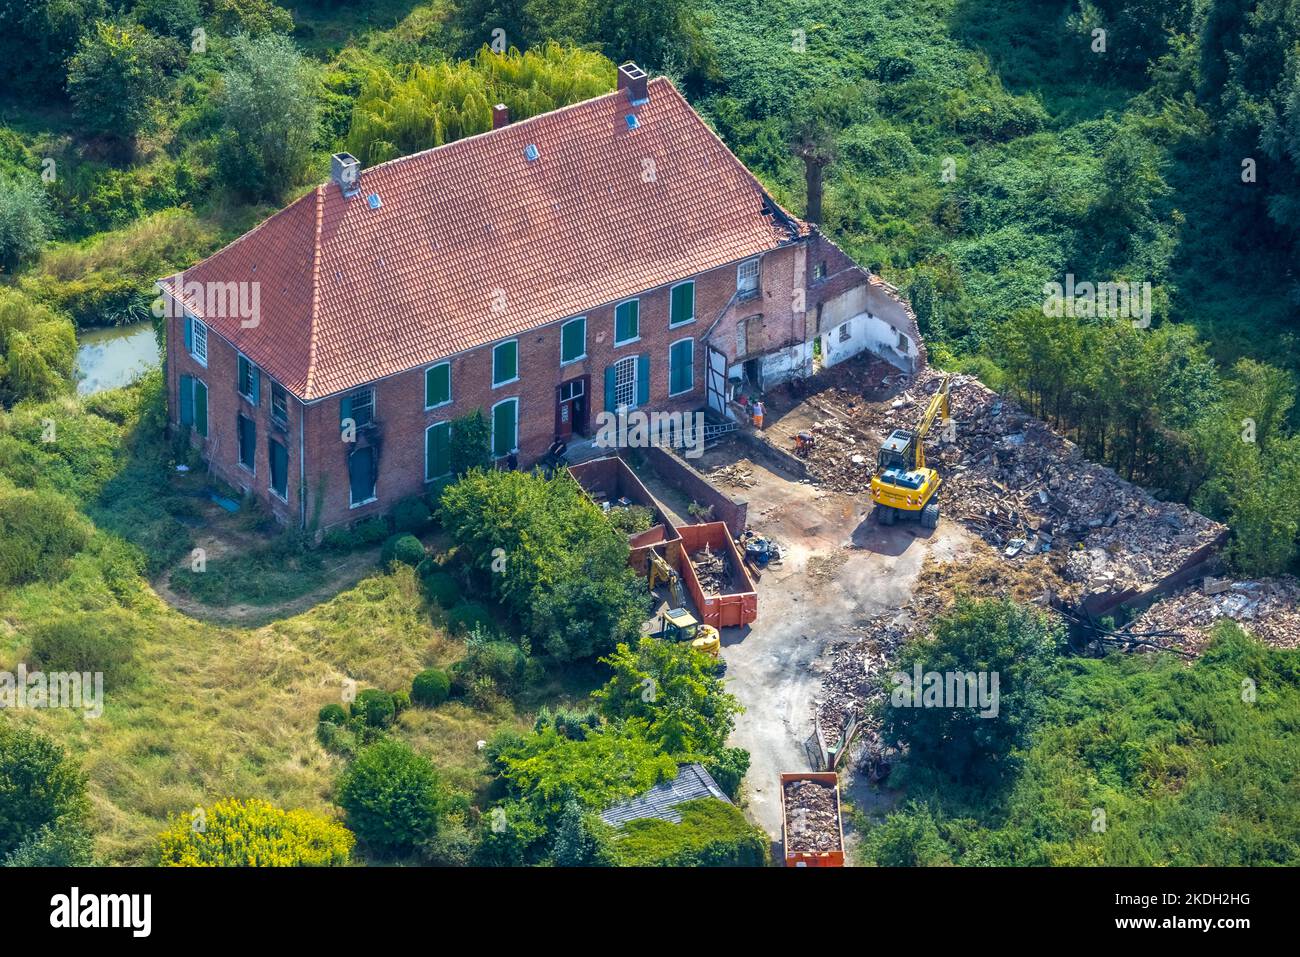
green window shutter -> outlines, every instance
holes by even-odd
[[[670,379],[669,390],[671,394],[685,393],[693,388],[693,341],[686,340],[672,345],[670,352]]]
[[[436,423],[426,430],[426,481],[436,479],[449,474],[451,470],[450,459],[450,423]]]
[[[432,407],[446,403],[451,400],[450,363],[443,363],[426,370],[425,395],[425,407]]]
[[[272,490],[282,496],[287,496],[287,449],[282,443],[273,440],[269,442],[270,484]]]
[[[354,450],[350,455],[348,460],[349,470],[351,504],[358,504],[374,497],[375,483],[373,448],[365,447]]]
[[[616,306],[615,321],[615,335],[616,343],[625,342],[639,338],[639,301],[633,300]]]
[[[244,388],[244,384],[248,369],[249,364],[247,359],[241,355],[237,355],[237,383],[236,381],[237,391],[241,394],[246,394]],[[251,392],[251,386],[249,391]]]
[[[254,366],[250,368],[250,372],[252,379],[252,404],[257,407],[260,403],[260,392],[261,370]]]
[[[575,360],[585,355],[585,318],[573,320],[562,326],[561,361],[567,362]]]
[[[187,352],[192,352],[193,346],[193,338],[192,319],[187,314],[184,318],[184,339]]]
[[[183,374],[179,378],[179,421],[182,426],[192,425],[194,421],[194,381],[191,376]]]
[[[492,446],[493,456],[497,458],[503,457],[511,453],[516,447],[516,413],[518,401],[513,399],[498,404],[493,411],[493,423]]]
[[[493,355],[493,386],[511,381],[517,377],[517,341],[512,341],[494,346]]]
[[[194,383],[194,422],[196,430],[205,438],[208,434],[208,398],[206,384],[196,379]]]
[[[340,399],[340,426],[346,420],[352,417],[351,396],[345,396]]]
[[[615,365],[612,364],[605,369],[604,410],[613,413],[616,409],[616,374]]]
[[[688,322],[694,319],[695,302],[695,292],[694,281],[689,281],[674,287],[671,292],[670,317],[670,325],[677,325]]]
[[[643,406],[649,402],[650,392],[650,354],[642,354],[637,357],[638,364],[637,381],[637,406]]]

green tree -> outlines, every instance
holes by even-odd
[[[667,753],[678,756],[719,754],[724,749],[726,740],[734,727],[735,716],[743,710],[736,699],[725,691],[722,680],[716,676],[715,662],[711,657],[694,650],[688,643],[673,643],[643,636],[634,650],[627,644],[619,644],[612,655],[602,659],[613,671],[612,678],[592,696],[600,703],[601,712],[610,720],[637,718],[645,720],[648,739]]]
[[[491,429],[481,410],[477,409],[452,421],[450,429],[450,444],[449,455],[452,474],[460,477],[472,469],[489,467],[491,463],[490,446]]]
[[[131,144],[150,120],[152,108],[162,82],[164,60],[167,49],[164,43],[143,27],[129,22],[98,21],[91,32],[84,36],[68,65],[68,92],[75,105],[80,122],[90,129],[126,144]]]
[[[218,171],[226,184],[249,198],[278,201],[305,178],[311,165],[318,124],[317,76],[288,37],[270,34],[254,39],[242,35],[234,38],[232,63],[222,74],[222,90],[217,100],[224,133],[218,155]]]
[[[72,55],[82,37],[92,31],[94,21],[108,14],[108,6],[105,0],[0,0],[0,61],[6,65],[7,82],[23,93],[57,94],[63,87],[66,74],[66,62]]]
[[[35,178],[23,175],[12,177],[0,175],[0,270],[12,270],[20,264],[36,256],[41,250],[49,236],[51,220],[47,195]]]
[[[60,746],[34,731],[5,721],[0,723],[0,861],[30,840],[46,842],[50,836],[43,829],[78,825],[86,819],[88,812],[84,775]],[[33,852],[29,844],[26,853]]]
[[[404,857],[417,853],[423,845],[437,835],[446,804],[446,796],[436,771],[428,760],[416,754],[403,742],[383,740],[363,750],[343,774],[338,787],[338,803],[344,809],[348,826],[365,844],[368,850],[383,857]]]
[[[473,471],[444,491],[441,500],[441,519],[472,575],[508,609],[521,624],[532,646],[562,660],[591,657],[611,650],[621,641],[631,641],[638,635],[648,607],[644,586],[628,565],[627,538],[616,531],[567,474],[548,479],[536,474],[502,471]]]
[[[1054,679],[1056,648],[1064,639],[1061,624],[1038,611],[1007,600],[963,600],[935,622],[933,636],[908,642],[897,660],[892,697],[882,705],[882,741],[908,747],[909,762],[961,781],[995,783],[1011,771],[1018,751],[1026,746],[1044,711],[1049,683]],[[974,700],[976,689],[967,683],[966,704],[960,707],[946,696],[933,701],[922,692],[932,687],[929,677],[915,688],[917,670],[923,675],[938,674],[940,696],[946,692],[947,676],[985,675],[984,687],[993,700],[982,705]]]

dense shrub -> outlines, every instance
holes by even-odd
[[[385,728],[391,725],[395,719],[397,711],[393,695],[380,689],[365,689],[359,693],[351,706],[351,717],[362,719],[367,726],[374,728]]]
[[[451,684],[450,679],[446,672],[438,669],[428,669],[417,674],[413,680],[410,695],[411,700],[417,705],[424,707],[435,707],[446,701],[449,696]]]
[[[51,492],[36,492],[19,489],[5,490],[0,486],[0,586],[14,586],[40,580],[53,580],[60,576],[67,560],[87,546],[91,533],[88,525],[76,512],[64,497]]]
[[[389,537],[385,542],[380,554],[380,565],[387,568],[392,562],[397,562],[415,567],[426,558],[423,546],[417,538],[408,533],[401,533]]]
[[[415,754],[407,745],[394,741],[382,741],[363,750],[343,774],[338,789],[338,802],[345,812],[348,825],[374,854],[387,857],[411,855],[437,834],[446,799],[437,774],[429,760]]]
[[[0,722],[0,860],[48,826],[61,826],[61,822],[83,821],[87,812],[84,776],[59,745],[34,731],[6,720]]]
[[[50,234],[50,219],[47,196],[34,177],[25,176],[14,178],[0,175],[0,270],[8,271],[39,253]]]
[[[466,601],[454,607],[447,615],[448,626],[454,634],[462,636],[467,635],[476,630],[489,630],[492,625],[492,617],[490,609],[482,603],[475,601]]]
[[[431,523],[431,513],[427,504],[420,497],[412,497],[398,503],[393,510],[392,515],[394,530],[398,533],[406,532],[415,534],[419,534],[427,529]]]
[[[462,596],[463,588],[450,574],[439,571],[434,571],[422,578],[424,592],[427,598],[444,609],[452,609]]]
[[[318,722],[336,725],[340,725],[346,723],[347,719],[347,714],[341,705],[337,703],[330,703],[323,706],[318,713]]]
[[[105,687],[117,687],[130,679],[141,623],[140,618],[120,609],[106,609],[100,611],[65,614],[37,624],[30,630],[30,664],[47,672],[103,672]]]
[[[341,866],[348,864],[354,836],[338,823],[304,810],[283,810],[265,801],[228,799],[204,810],[197,822],[193,811],[179,816],[158,838],[160,862],[163,866],[250,866],[254,867]]]
[[[10,406],[23,399],[48,399],[69,390],[73,377],[76,343],[75,332],[70,320],[14,289],[0,287],[0,405]]]

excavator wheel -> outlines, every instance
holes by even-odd
[[[880,525],[887,526],[892,526],[896,520],[896,512],[891,506],[881,505],[876,506],[878,521]]]
[[[925,506],[922,510],[920,518],[920,523],[923,527],[933,529],[937,527],[940,511],[938,502],[932,501]]]

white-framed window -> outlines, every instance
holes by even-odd
[[[669,398],[691,392],[694,388],[694,338],[687,337],[671,344],[669,348]]]
[[[518,350],[518,339],[499,343],[493,347],[492,387],[496,388],[517,381],[519,377]]]
[[[342,397],[340,401],[340,425],[344,424],[350,418],[357,429],[365,428],[374,420],[375,398],[373,388],[365,387]]]
[[[203,322],[197,319],[189,319],[191,330],[190,354],[197,362],[206,367],[208,360],[208,350],[207,327]]]
[[[633,409],[637,406],[638,386],[638,356],[628,356],[615,363],[614,390],[615,409],[620,408]]]
[[[670,328],[690,323],[695,320],[695,281],[687,280],[676,284],[670,288],[670,311],[669,324]]]
[[[586,345],[586,317],[582,316],[566,321],[561,326],[561,366],[585,359],[587,354]]]
[[[849,341],[851,337],[851,322],[844,322],[839,328],[839,333],[838,338],[841,343]]]
[[[259,371],[256,365],[240,352],[237,356],[237,388],[239,393],[254,406],[259,404],[260,384]]]
[[[639,299],[632,299],[618,304],[615,309],[615,347],[631,343],[639,340]]]
[[[450,362],[442,362],[425,369],[425,409],[428,410],[450,404],[452,400],[451,367]]]
[[[518,435],[519,401],[518,397],[511,397],[500,401],[493,405],[491,412],[492,435],[491,442],[491,453],[493,458],[503,458],[518,450]]]
[[[739,263],[737,267],[737,292],[743,295],[756,293],[759,288],[759,268],[760,262],[758,258],[754,258]]]

